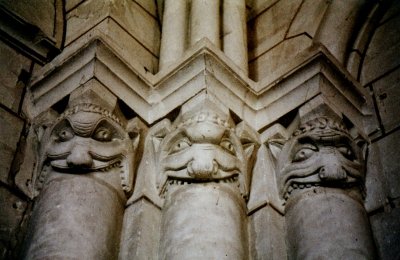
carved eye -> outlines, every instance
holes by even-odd
[[[308,159],[318,150],[317,147],[316,147],[312,145],[308,145],[301,148],[301,149],[297,151],[293,159],[293,162],[300,162]]]
[[[235,154],[235,150],[234,146],[230,140],[223,138],[220,144],[221,148],[222,147],[226,150],[232,154]]]
[[[188,138],[184,138],[179,140],[173,145],[173,146],[170,152],[171,153],[175,153],[179,151],[183,150],[191,146],[191,143]]]
[[[338,151],[346,158],[350,160],[354,160],[355,158],[355,156],[353,152],[350,147],[344,146],[339,146],[341,147],[337,147]]]
[[[111,130],[108,129],[104,127],[99,127],[95,132],[92,138],[98,141],[104,142],[108,142],[112,140],[112,134]]]
[[[74,137],[74,134],[72,129],[68,127],[64,127],[66,128],[63,128],[58,132],[57,141],[62,142],[68,141]]]

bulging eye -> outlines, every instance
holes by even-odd
[[[94,133],[92,138],[98,141],[104,142],[108,142],[112,140],[112,131],[104,127],[99,127]]]
[[[341,147],[337,147],[338,151],[346,158],[350,160],[354,160],[355,158],[355,156],[352,150],[352,149],[347,146],[339,146]]]
[[[56,140],[60,142],[64,142],[69,140],[73,138],[74,136],[73,130],[71,128],[67,127],[63,128],[58,132],[57,138]]]
[[[293,162],[299,162],[304,161],[310,158],[317,150],[317,148],[313,146],[306,146],[308,147],[303,147],[299,150],[296,153],[293,159]]]
[[[232,154],[235,154],[235,150],[234,146],[230,140],[228,139],[223,139],[220,144],[220,146],[224,148],[226,150]]]
[[[173,146],[170,152],[171,153],[175,153],[185,149],[191,146],[191,143],[188,138],[185,138],[178,140]]]

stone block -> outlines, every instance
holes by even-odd
[[[9,171],[11,166],[20,136],[22,129],[23,125],[23,121],[19,118],[0,108],[0,152],[2,155],[0,161],[0,181],[7,183]]]
[[[387,185],[385,177],[382,171],[382,167],[381,162],[379,151],[379,147],[377,143],[373,143],[369,146],[367,162],[366,183],[365,182],[366,190],[366,197],[364,202],[367,212],[371,212],[380,208],[385,204],[388,191],[387,190]]]
[[[23,220],[27,205],[27,202],[14,195],[11,191],[4,187],[0,186],[0,247],[0,259],[10,259],[10,252],[17,244],[19,239],[22,234],[18,234],[22,220]]]
[[[56,0],[19,0],[17,1],[1,1],[1,5],[10,11],[14,13],[27,22],[36,26],[40,28],[46,36],[53,36],[54,32],[54,21],[56,14],[55,8],[56,4],[55,5]]]
[[[394,208],[389,212],[385,212],[376,214],[371,217],[370,216],[370,220],[374,236],[377,249],[380,259],[385,260],[400,259],[400,208]]]
[[[21,99],[23,84],[18,84],[20,74],[22,70],[29,71],[31,61],[15,51],[0,41],[0,60],[2,61],[0,64],[0,103],[7,107],[15,112],[17,112]]]
[[[249,216],[250,227],[249,231],[251,259],[265,259],[272,260],[287,259],[286,253],[285,232],[285,226],[284,217],[272,208],[268,206],[257,211]]]
[[[310,47],[312,43],[312,39],[311,39],[305,35],[301,35],[296,37],[288,39],[282,42],[267,52],[263,54],[256,59],[250,62],[249,67],[250,78],[256,81],[258,81],[265,77],[269,75],[275,70],[290,63],[290,61],[302,51],[308,47]]]
[[[281,0],[248,0],[246,1],[248,8],[250,8],[248,15],[248,19],[251,19],[255,17],[269,8],[273,5],[280,1]]]
[[[302,4],[299,10],[290,26],[290,28],[288,32],[287,37],[292,37],[298,35],[302,33],[306,33],[312,37],[314,36],[327,9],[329,5],[329,1],[321,0],[316,1],[314,0],[305,0]]]
[[[377,144],[379,148],[381,161],[383,170],[383,175],[386,179],[388,186],[388,195],[392,198],[396,198],[400,197],[400,152],[399,148],[400,140],[400,130],[395,132],[378,141]]]
[[[398,69],[385,76],[372,84],[376,98],[377,102],[377,106],[385,131],[388,132],[400,125],[399,109],[400,99],[400,67]]]
[[[108,17],[110,17],[115,21],[127,32],[142,45],[154,55],[158,56],[160,37],[160,31],[157,20],[135,2],[131,0],[111,1],[102,1],[88,0],[77,7],[67,14],[66,46],[94,27],[99,23]],[[125,46],[129,46],[131,42],[125,42],[116,37],[118,41]]]
[[[66,0],[65,3],[65,8],[67,12],[71,11],[71,9],[75,8],[75,7],[84,1],[86,0]]]
[[[376,29],[366,54],[360,81],[364,85],[374,80],[400,64],[399,54],[400,52],[400,15],[388,21]]]
[[[160,237],[160,229],[161,215],[160,210],[147,200],[145,199],[140,199],[133,204],[127,207],[125,211],[124,221],[121,239],[120,259],[127,259],[131,258],[138,259],[158,259],[158,245]]]
[[[156,1],[140,0],[135,0],[135,2],[148,12],[153,16],[156,18],[158,17],[158,12],[156,4]]]
[[[290,23],[296,12],[296,10],[302,1],[296,0],[281,0],[270,8],[258,16],[248,24],[248,37],[249,41],[248,44],[250,52],[249,55],[249,59],[254,59],[270,49],[283,40],[289,28]],[[285,16],[285,20],[281,18]]]
[[[387,11],[384,15],[381,21],[381,23],[384,23],[396,16],[399,16],[400,12],[400,2],[398,1],[393,1],[392,0],[391,5]]]

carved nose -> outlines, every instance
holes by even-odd
[[[188,165],[188,175],[194,178],[203,179],[212,178],[212,176],[217,174],[218,170],[218,163],[214,160],[205,160],[207,161],[201,160],[192,160]]]
[[[346,179],[347,178],[347,174],[345,170],[340,164],[336,163],[330,163],[332,164],[328,164],[320,168],[319,173],[318,173],[321,180],[326,181],[341,181]]]
[[[70,155],[67,158],[67,165],[72,168],[89,168],[93,165],[93,160],[91,156],[88,151],[87,147],[80,145],[76,145],[72,150]]]

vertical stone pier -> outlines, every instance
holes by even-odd
[[[278,183],[281,189],[282,196],[286,201],[285,213],[287,230],[288,259],[376,259],[373,241],[367,214],[363,205],[363,190],[365,177],[364,160],[361,150],[338,117],[328,116],[321,116],[309,120],[300,125],[289,140],[283,146],[282,151],[278,158]]]

